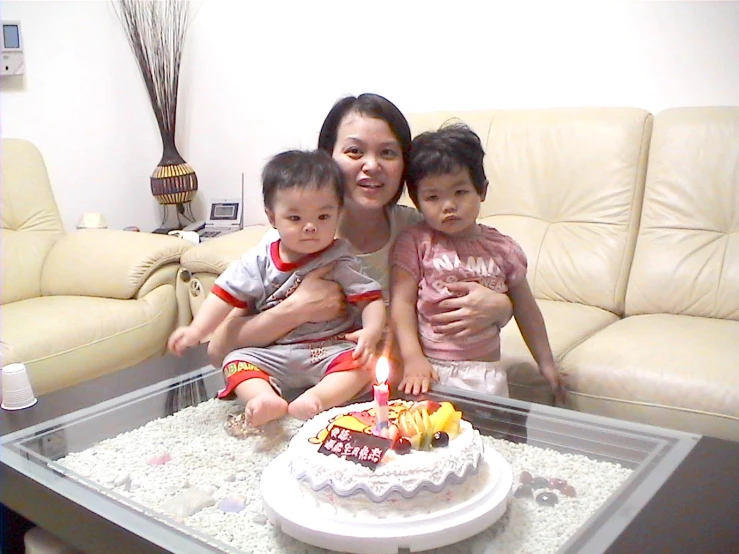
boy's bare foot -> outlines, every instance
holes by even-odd
[[[298,419],[307,420],[313,417],[323,411],[322,403],[319,397],[310,390],[308,390],[290,403],[287,410],[289,415]]]
[[[274,394],[259,394],[247,402],[245,409],[245,416],[247,421],[250,426],[257,427],[261,426],[269,422],[282,417],[287,414],[288,410],[287,402],[282,398]]]

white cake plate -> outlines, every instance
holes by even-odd
[[[484,458],[491,468],[498,468],[497,479],[491,479],[471,498],[455,506],[430,514],[422,514],[409,518],[355,519],[321,513],[316,509],[315,500],[309,500],[301,490],[301,485],[291,476],[286,453],[281,454],[266,467],[262,474],[261,487],[264,509],[270,521],[288,535],[307,544],[336,551],[358,554],[396,554],[400,548],[416,552],[453,544],[478,534],[493,524],[505,513],[512,495],[513,476],[511,467],[501,454],[491,448],[485,448]],[[383,509],[379,503],[378,512]]]

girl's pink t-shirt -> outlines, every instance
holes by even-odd
[[[435,331],[429,321],[429,316],[443,312],[438,302],[454,296],[445,285],[450,282],[467,281],[477,282],[496,292],[505,293],[526,278],[527,263],[526,256],[517,242],[493,228],[479,224],[480,232],[474,235],[461,237],[449,236],[435,230],[423,221],[402,232],[396,240],[391,257],[391,264],[408,272],[418,282],[418,295],[417,308],[419,335],[425,356],[447,360],[489,360],[492,354],[499,353],[500,347],[499,327],[494,326],[474,336],[455,340]]]

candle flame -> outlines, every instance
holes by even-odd
[[[380,356],[377,361],[375,369],[377,383],[384,384],[387,380],[389,375],[389,363],[384,356]]]

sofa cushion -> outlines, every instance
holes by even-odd
[[[491,185],[483,209],[483,221],[510,235],[521,243],[529,259],[529,280],[537,298],[586,304],[619,314],[623,313],[626,286],[639,218],[652,116],[642,109],[595,109],[530,110],[525,112],[507,111],[494,117],[486,143],[486,173]]]
[[[632,108],[565,108],[559,109],[458,112],[454,115],[472,127],[480,136],[486,151],[485,168],[490,184],[481,212],[481,221],[511,236],[521,244],[529,260],[529,281],[537,298],[587,304],[618,314],[623,314],[625,292],[639,219],[652,117],[646,110]],[[452,113],[410,116],[413,132],[439,127]]]
[[[615,314],[595,307],[579,304],[542,300],[538,300],[539,305],[546,323],[549,338],[555,360],[559,360],[563,355],[582,342],[584,337],[589,337],[619,319]],[[549,386],[539,372],[537,366],[524,341],[514,319],[501,330],[501,363],[507,372],[511,396],[518,399],[548,404],[552,404],[554,399]]]
[[[655,119],[641,222],[626,299],[627,314],[666,313],[739,320],[739,139],[739,107],[705,107],[701,108],[676,108],[659,113]]]
[[[564,355],[559,364],[568,377],[570,391],[568,403],[577,410],[739,440],[739,374],[736,355],[739,336],[739,322],[669,314],[652,314],[628,317],[605,328]]]
[[[125,300],[71,296],[60,296],[33,298],[5,305],[0,312],[0,324],[4,346],[3,364],[18,362],[26,363],[34,392],[39,395],[127,367],[163,352],[167,337],[173,328],[177,310],[173,285],[168,284],[158,287],[140,300]]]

